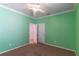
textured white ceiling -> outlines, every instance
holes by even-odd
[[[72,10],[74,8],[74,4],[72,3],[37,3],[39,4],[43,7],[40,8],[44,10],[44,13],[40,12],[37,12],[36,15],[33,15],[33,14],[32,10],[30,10],[28,9],[26,4],[29,4],[27,3],[4,3],[6,4],[1,4],[4,5],[10,8],[14,9],[23,13],[27,15],[31,16],[35,18],[43,17],[44,16],[51,15],[65,11],[70,10]]]

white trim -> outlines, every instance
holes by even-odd
[[[73,9],[64,11],[62,12],[57,13],[45,16],[43,16],[36,19],[38,19],[47,17],[52,16],[60,15],[66,13],[75,11],[76,4],[75,3]]]
[[[56,47],[67,50],[75,52],[75,50],[66,48],[59,46],[46,43],[41,43],[43,44]]]
[[[76,4],[75,2],[73,9],[74,12],[76,9]]]
[[[56,47],[67,50],[75,52],[75,55],[77,55],[75,50],[70,49],[59,46],[55,45],[53,45],[46,43],[41,43],[43,44]],[[7,51],[0,52],[0,54],[1,54],[14,50],[18,48],[20,48],[29,44],[25,44],[11,49],[5,50]]]
[[[2,7],[11,11],[17,13],[21,15],[23,15],[27,17],[33,18],[34,20],[34,18],[26,14],[16,10],[8,7],[0,4],[0,7]]]
[[[79,56],[77,52],[75,50],[75,55],[78,56]]]
[[[45,23],[39,23],[38,26],[38,34],[39,32],[38,37],[38,41],[44,43],[45,41]]]
[[[0,7],[2,7],[12,11],[25,16],[30,17],[34,19],[38,19],[47,17],[52,16],[54,16],[66,13],[71,12],[75,10],[75,4],[72,10],[68,10],[61,12],[54,14],[49,15],[36,18],[23,13],[14,9],[8,7],[0,4]]]
[[[11,49],[5,50],[7,51],[0,52],[0,54],[1,54],[14,50],[18,48],[20,48],[29,44],[24,44],[22,45]]]
[[[75,11],[76,4],[74,3],[73,9],[71,10]]]
[[[73,10],[69,10],[65,11],[53,14],[45,16],[43,16],[36,19],[46,18],[50,16],[55,16],[60,15],[66,13],[73,12]]]
[[[57,45],[48,44],[48,43],[42,43],[42,44],[49,45],[49,46],[54,46],[54,47],[57,47],[62,49],[69,50],[69,51],[73,51],[77,57],[76,50],[73,50],[68,48],[64,48],[65,47],[57,46]],[[41,43],[41,42],[40,42]]]

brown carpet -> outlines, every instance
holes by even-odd
[[[55,47],[47,45],[40,43],[36,44],[38,45],[34,44],[30,45],[32,44],[24,46],[20,48],[18,48],[14,50],[1,54],[0,56],[75,56],[75,53],[72,51],[67,50]]]

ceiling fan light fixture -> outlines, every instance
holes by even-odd
[[[39,4],[34,3],[31,3],[27,4],[28,9],[32,10],[34,15],[37,13],[35,12],[42,12],[43,13],[44,12],[41,7],[43,7]]]

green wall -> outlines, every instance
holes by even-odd
[[[76,45],[75,32],[76,34],[75,29],[75,12],[70,12],[54,16],[49,16],[38,19],[34,19],[30,17],[26,16],[16,13],[4,8],[0,7],[0,52],[6,51],[6,50],[14,48],[20,46],[24,44],[28,44],[29,34],[29,23],[33,23],[37,24],[41,23],[45,23],[45,30],[46,28],[45,32],[46,30],[45,38],[45,42],[49,44],[54,45],[60,46],[66,48],[68,48],[74,50],[76,49]],[[77,22],[79,18],[79,17],[77,17]],[[77,49],[79,52],[78,48],[79,50],[79,45]],[[77,10],[78,11],[77,16],[79,13],[79,11]],[[78,7],[77,9],[79,9]],[[78,23],[77,25],[79,25]]]
[[[76,43],[77,41],[77,46],[76,51],[77,49],[77,55],[79,55],[79,4],[77,4],[76,7],[76,36],[77,34],[76,38],[77,36],[77,40]]]
[[[46,28],[45,33],[46,31],[45,38],[45,42],[52,45],[55,45],[70,49],[75,50],[76,49],[76,45],[75,34],[75,14],[72,10],[72,12],[70,12],[58,15],[54,16],[49,16],[38,19],[38,23],[45,23],[45,30]]]
[[[9,49],[10,49],[20,46],[24,44],[27,44],[28,42],[29,26],[28,28],[30,22],[33,22],[34,24],[34,21],[30,20],[31,18],[25,16],[17,13],[15,12],[13,12],[9,10],[2,7],[0,7],[0,52],[5,51]]]

